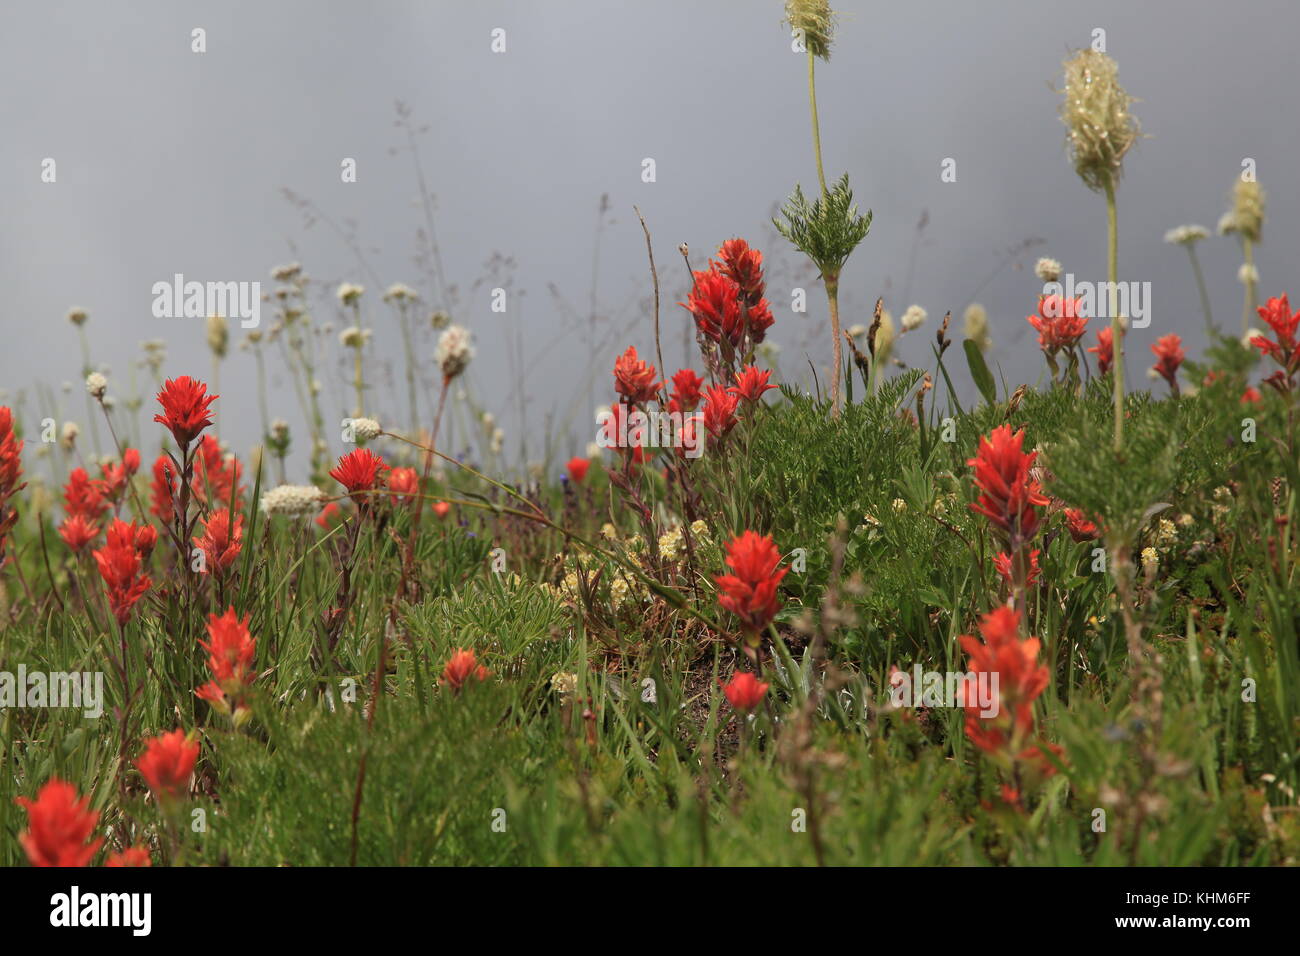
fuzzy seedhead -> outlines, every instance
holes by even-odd
[[[829,62],[830,51],[835,25],[835,13],[831,10],[828,0],[787,0],[785,7],[786,14],[785,21],[794,29],[802,31],[806,49],[813,55]]]
[[[1076,171],[1087,187],[1099,192],[1117,184],[1121,174],[1123,158],[1139,137],[1138,122],[1129,109],[1134,100],[1118,82],[1118,65],[1107,55],[1087,48],[1064,63],[1065,78],[1064,99],[1060,115],[1068,130],[1068,141]]]
[[[1261,237],[1265,206],[1265,194],[1259,183],[1253,180],[1237,180],[1232,195],[1232,208],[1221,220],[1220,231],[1225,234],[1236,233],[1253,243],[1258,243]]]
[[[869,209],[864,216],[859,214],[845,173],[826,194],[809,203],[798,184],[781,211],[784,221],[773,219],[773,224],[779,233],[813,261],[825,279],[835,281],[848,258],[869,232],[873,214]]]

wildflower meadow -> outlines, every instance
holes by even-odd
[[[89,303],[66,314],[67,372],[80,376],[55,413],[48,389],[8,381],[0,429],[0,857],[6,867],[146,868],[504,866],[1285,867],[1300,855],[1300,652],[1300,319],[1295,276],[1256,271],[1270,199],[1255,168],[1226,169],[1219,195],[1186,199],[1219,223],[1124,239],[1124,168],[1142,162],[1141,103],[1122,84],[1117,57],[1064,34],[1057,90],[1061,191],[1090,191],[1097,214],[1088,262],[1028,255],[1018,315],[962,300],[933,311],[870,289],[873,308],[845,317],[841,295],[876,245],[908,241],[872,223],[871,186],[824,164],[823,137],[854,119],[819,114],[817,96],[841,33],[868,27],[816,0],[764,3],[775,38],[798,56],[803,113],[782,118],[806,141],[807,173],[782,196],[754,195],[755,217],[772,225],[701,247],[657,228],[653,198],[629,204],[618,225],[643,243],[645,300],[626,334],[556,342],[597,384],[524,460],[506,449],[504,393],[466,388],[476,361],[513,345],[429,283],[315,280],[310,261],[267,266],[258,292],[167,274],[150,294],[171,335],[203,342],[211,361],[179,363],[151,339],[129,375],[103,370],[96,350],[120,332]],[[1142,258],[1177,254],[1204,314],[1164,315],[1143,296]],[[258,440],[245,449],[225,439],[230,395],[256,395]],[[1206,272],[1197,255],[1210,242],[1235,251],[1239,276]],[[992,359],[992,342],[1022,330],[1023,375]],[[1236,280],[1240,313],[1213,315],[1206,289]],[[805,356],[778,355],[772,340],[796,325],[813,339]],[[1250,911],[1226,892],[1200,915],[1235,918]],[[799,290],[771,266],[778,253],[803,264]],[[1184,345],[1193,327],[1210,343],[1200,352]]]

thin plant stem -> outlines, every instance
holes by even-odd
[[[1255,309],[1256,299],[1256,285],[1254,277],[1254,266],[1253,243],[1249,238],[1243,237],[1242,242],[1245,270],[1243,309],[1243,324],[1242,333],[1244,337],[1249,330],[1251,317]]]
[[[1209,298],[1202,271],[1195,250],[1194,245],[1189,243],[1186,247],[1188,252],[1197,285],[1206,322],[1207,333],[1212,335],[1214,331],[1214,326]]]
[[[810,47],[807,52],[809,97],[814,151],[820,187],[823,197],[828,196],[828,190],[823,165],[815,87],[815,57]]]
[[[1109,309],[1111,320],[1113,361],[1112,372],[1114,383],[1114,448],[1117,453],[1123,450],[1124,397],[1123,328],[1118,313],[1117,290],[1118,255],[1117,248],[1117,216],[1114,183],[1107,178],[1105,189],[1107,204],[1108,236],[1108,251]]]

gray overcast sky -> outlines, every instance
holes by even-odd
[[[427,130],[419,140],[445,275],[460,290],[453,318],[473,329],[479,353],[468,382],[475,399],[498,415],[515,449],[521,435],[511,349],[521,356],[529,457],[539,456],[548,414],[582,429],[556,449],[561,461],[589,441],[588,333],[598,201],[610,197],[600,241],[596,303],[603,337],[595,362],[597,401],[607,401],[613,358],[627,343],[654,352],[645,246],[632,204],[648,218],[662,275],[668,371],[680,366],[685,272],[675,247],[685,239],[698,266],[721,239],[746,235],[767,254],[782,373],[806,375],[805,351],[826,362],[825,305],[767,219],[796,182],[814,185],[803,58],[791,52],[778,0],[543,0],[503,2],[6,2],[0,15],[0,53],[8,94],[0,101],[5,347],[0,353],[0,383],[11,403],[26,391],[25,413],[84,419],[78,340],[64,316],[72,304],[87,307],[94,362],[108,364],[119,396],[144,338],[168,340],[167,375],[211,373],[202,320],[153,318],[151,285],[178,272],[196,280],[260,280],[269,291],[271,266],[296,259],[330,288],[344,278],[364,284],[377,361],[399,361],[394,320],[378,301],[381,285],[402,280],[433,298],[425,270],[414,261],[422,217],[413,162],[393,121],[399,98]],[[1008,266],[980,289],[1011,247],[1028,237],[1045,240],[1017,260],[1025,268],[1045,253],[1082,278],[1105,279],[1105,207],[1072,173],[1057,112],[1061,60],[1101,26],[1147,135],[1128,157],[1119,197],[1121,278],[1153,283],[1153,325],[1130,336],[1136,385],[1156,336],[1177,331],[1200,353],[1202,318],[1185,253],[1161,242],[1165,229],[1189,221],[1214,228],[1244,156],[1254,158],[1270,204],[1258,263],[1262,295],[1280,294],[1294,275],[1300,230],[1294,179],[1300,145],[1295,69],[1300,4],[1283,0],[1052,3],[1027,1],[839,2],[843,14],[831,61],[817,75],[828,177],[847,170],[860,203],[875,212],[871,233],[845,269],[846,324],[865,320],[877,294],[897,316],[913,300],[937,319],[950,308],[958,317],[976,289],[992,320],[995,359],[1012,380],[1033,380],[1042,364],[1026,321],[1039,285],[1027,269]],[[234,348],[221,373],[220,433],[242,452],[259,434],[253,358]],[[1215,237],[1200,246],[1217,320],[1240,329],[1237,243]],[[287,186],[355,237],[371,272],[324,222],[310,226],[281,193]],[[491,312],[484,263],[507,256],[512,300],[506,317]],[[292,394],[273,357],[272,413],[301,422]],[[343,367],[324,375],[328,410],[351,402]],[[52,412],[31,387],[67,381],[75,388]],[[809,314],[790,313],[790,285],[809,285]],[[903,359],[929,357],[929,334],[902,343]],[[930,218],[906,288],[916,223],[924,210]],[[381,412],[402,406],[382,380],[374,396]],[[357,158],[358,183],[340,182],[341,158]],[[316,317],[344,325],[331,299],[322,298]],[[207,53],[189,52],[192,28],[207,30]],[[44,157],[57,160],[57,184],[39,181]],[[957,159],[957,182],[940,182],[942,158]],[[642,158],[656,159],[657,182],[640,181]],[[490,51],[494,27],[506,30],[507,53]],[[577,313],[567,319],[551,284]]]

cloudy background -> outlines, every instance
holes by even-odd
[[[143,339],[167,340],[166,375],[211,375],[202,319],[154,319],[151,285],[178,272],[199,281],[269,281],[270,267],[298,259],[320,287],[316,320],[347,325],[329,293],[340,280],[359,281],[374,338],[371,407],[386,417],[405,408],[397,325],[378,294],[393,281],[419,289],[427,312],[442,305],[474,333],[479,353],[465,384],[470,399],[499,418],[514,460],[542,458],[549,433],[556,462],[586,446],[592,405],[608,400],[612,359],[628,344],[654,352],[645,243],[632,205],[647,218],[663,283],[664,353],[671,372],[681,365],[686,271],[675,247],[686,240],[697,268],[723,238],[744,235],[766,252],[782,379],[797,380],[828,360],[824,299],[768,220],[796,182],[814,186],[803,58],[791,52],[778,0],[521,0],[509,2],[43,2],[8,2],[0,14],[0,55],[8,90],[0,105],[4,224],[0,231],[4,324],[0,385],[34,433],[33,417],[86,420],[79,338],[64,317],[72,305],[88,308],[92,362],[106,366],[120,404],[153,384],[138,363]],[[827,176],[846,171],[874,226],[844,271],[845,325],[867,320],[877,294],[897,316],[914,301],[936,319],[977,299],[988,308],[995,345],[990,355],[1010,381],[1034,381],[1043,367],[1024,317],[1035,305],[1034,258],[1050,254],[1081,278],[1105,279],[1105,204],[1073,175],[1056,112],[1061,60],[1102,28],[1147,137],[1129,154],[1119,195],[1121,278],[1153,283],[1153,324],[1131,336],[1131,381],[1144,387],[1149,343],[1174,331],[1198,354],[1204,325],[1186,254],[1161,240],[1178,223],[1216,224],[1244,157],[1253,157],[1270,203],[1258,264],[1262,295],[1280,294],[1295,275],[1300,219],[1293,179],[1300,142],[1294,61],[1300,6],[1287,0],[1086,2],[838,2],[843,14],[830,63],[817,66]],[[242,452],[261,434],[254,363],[237,328],[220,374],[219,433]],[[1237,332],[1242,319],[1236,241],[1214,237],[1200,246],[1217,321]],[[432,210],[440,268],[419,255],[426,219],[411,141],[396,121],[396,102],[406,103]],[[271,415],[303,422],[276,351],[270,352]],[[328,418],[350,408],[349,371],[340,360],[321,371]],[[149,398],[128,428],[151,455],[157,442]],[[929,334],[903,340],[903,360],[929,358]],[[808,315],[789,311],[792,286],[810,288]],[[492,286],[511,290],[505,315],[489,310]],[[466,404],[454,415],[456,447],[468,442]],[[342,158],[357,159],[358,182],[340,182]],[[423,324],[419,349],[428,369],[434,334]],[[944,157],[957,160],[957,182],[939,181]],[[207,53],[190,52],[193,28],[206,29]],[[41,161],[56,159],[57,183],[41,183]],[[643,158],[656,160],[657,182],[641,182]],[[491,52],[491,31],[505,29],[507,52]]]

